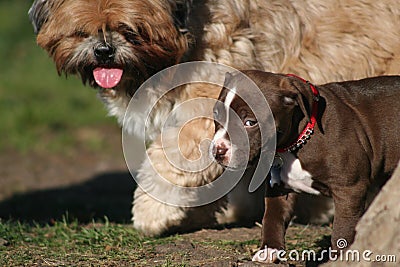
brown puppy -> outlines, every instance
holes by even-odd
[[[400,113],[400,76],[387,76],[315,86],[297,77],[258,71],[243,71],[246,75],[256,83],[267,101],[274,117],[277,136],[277,156],[280,161],[278,181],[271,181],[273,175],[268,175],[265,203],[266,207],[263,222],[261,249],[268,247],[270,253],[285,247],[284,240],[285,232],[293,214],[293,206],[296,200],[296,192],[305,192],[318,195],[322,194],[334,198],[335,212],[332,237],[332,248],[338,248],[336,243],[338,239],[345,239],[349,244],[353,242],[356,224],[364,211],[367,191],[372,182],[376,181],[381,185],[390,177],[400,158],[400,146],[398,135],[400,128],[398,117]],[[218,99],[226,105],[215,105],[215,113],[220,121],[221,114],[226,114],[229,107],[238,114],[250,139],[249,158],[242,157],[230,140],[229,136],[221,132],[236,132],[234,123],[226,123],[227,129],[222,129],[221,123],[216,123],[216,129],[214,154],[217,161],[226,166],[235,168],[253,160],[258,156],[263,145],[260,139],[260,127],[265,122],[265,118],[258,121],[251,109],[244,101],[248,96],[254,94],[243,82],[243,76],[236,74],[228,77],[224,83],[235,89],[235,93],[224,87]],[[274,261],[276,257],[262,257],[257,253],[253,260],[264,261]]]

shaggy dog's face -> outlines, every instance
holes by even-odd
[[[60,0],[46,1],[36,0],[29,13],[36,32],[38,44],[48,52],[55,62],[59,73],[79,75],[84,83],[100,90],[102,96],[113,96],[120,91],[124,91],[127,95],[132,95],[139,85],[150,76],[160,70],[178,62],[187,48],[187,42],[185,36],[181,34],[173,15],[175,6],[168,0],[145,1],[139,0]]]

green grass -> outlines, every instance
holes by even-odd
[[[158,252],[155,247],[173,248],[183,240],[181,235],[160,238],[152,238],[144,237],[130,225],[112,224],[106,219],[102,222],[83,225],[75,221],[71,222],[65,219],[50,225],[32,225],[16,222],[0,222],[0,266],[162,266],[190,266],[190,253],[178,249],[172,252]],[[200,249],[207,248],[216,251],[230,251],[234,253],[235,247],[252,244],[256,241],[242,242],[216,241],[205,242],[192,240],[193,244]]]
[[[106,217],[103,221],[86,224],[81,224],[76,221],[69,221],[66,215],[63,220],[55,222],[51,225],[28,224],[9,221],[0,221],[0,266],[159,266],[163,267],[172,266],[199,266],[241,261],[249,261],[253,252],[259,247],[259,239],[255,237],[245,241],[219,240],[209,240],[204,233],[199,235],[179,235],[157,238],[145,237],[138,232],[129,224],[118,224],[110,223]],[[325,234],[329,233],[326,228],[311,227],[294,225],[289,228],[287,239],[288,251],[292,249],[299,251],[313,249],[317,252],[321,247],[321,242]],[[291,262],[297,266],[304,265],[304,262]]]
[[[63,77],[58,76],[53,62],[43,50],[36,45],[35,36],[27,15],[31,1],[15,0],[1,0],[0,5],[0,120],[0,149],[16,149],[20,151],[37,150],[61,150],[66,146],[73,146],[76,142],[73,131],[83,126],[88,127],[107,124],[116,125],[115,119],[107,118],[104,106],[96,97],[96,92],[88,87],[84,87],[78,77]]]
[[[50,226],[31,225],[12,222],[0,222],[0,236],[6,244],[0,245],[0,266],[23,266],[42,265],[65,266],[106,266],[117,265],[119,266],[130,265],[134,262],[140,263],[145,263],[144,255],[151,253],[156,240],[142,237],[139,233],[135,231],[131,225],[118,225],[109,223],[106,219],[103,223],[94,223],[87,225],[81,225],[76,222],[68,222],[65,220]],[[159,266],[172,266],[168,259]]]

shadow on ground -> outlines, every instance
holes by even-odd
[[[129,223],[131,215],[130,213],[132,200],[132,193],[136,186],[129,172],[111,172],[95,176],[87,181],[80,184],[64,187],[34,191],[15,195],[0,202],[0,218],[29,222],[33,222],[46,223],[61,219],[66,215],[70,221],[76,219],[80,222],[90,222],[93,220],[104,220],[105,216],[112,222],[119,223]]]

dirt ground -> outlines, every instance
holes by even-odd
[[[18,152],[10,151],[0,154],[0,217],[11,217],[26,221],[34,220],[39,221],[47,221],[51,219],[60,219],[68,211],[70,215],[84,222],[93,218],[102,220],[106,214],[114,222],[122,223],[130,221],[130,215],[131,197],[135,184],[126,167],[122,152],[121,139],[121,133],[118,127],[113,128],[98,127],[83,130],[75,135],[83,136],[80,141],[84,142],[91,135],[101,140],[101,147],[90,149],[83,145],[67,148],[63,151],[57,152]]]
[[[90,129],[89,135],[95,134],[101,137],[103,147],[93,150],[82,148],[78,146],[65,152],[55,153],[20,153],[9,151],[0,155],[0,217],[17,219],[21,221],[36,221],[45,223],[60,219],[67,213],[69,219],[77,219],[83,223],[98,219],[102,220],[106,215],[111,222],[129,224],[132,193],[135,187],[134,181],[127,170],[122,153],[121,142],[121,134],[118,127],[106,130],[101,127],[97,129]],[[184,260],[190,262],[190,266],[256,266],[250,260],[251,253],[257,249],[260,232],[260,226],[249,228],[206,229],[199,231],[182,235],[173,244],[159,244],[151,254],[143,256],[151,266],[163,261],[167,258],[174,262]],[[324,227],[293,225],[288,230],[287,241],[290,248],[312,247],[316,249],[323,247],[330,233],[329,227]],[[305,262],[292,262],[291,266],[304,266]],[[220,241],[221,245],[216,247],[209,242]]]

